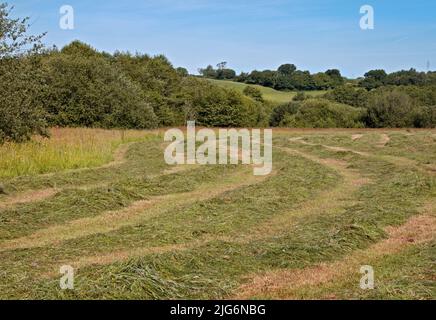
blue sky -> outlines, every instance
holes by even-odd
[[[224,61],[237,71],[275,69],[282,63],[294,63],[301,69],[316,72],[338,67],[346,76],[353,77],[361,76],[370,69],[381,68],[390,71],[413,68],[426,71],[428,60],[432,70],[436,69],[436,1],[432,0],[218,0],[41,0],[8,0],[9,4],[15,6],[14,15],[19,16],[30,16],[32,24],[31,32],[36,33],[48,31],[45,42],[61,47],[75,39],[81,40],[100,50],[111,52],[117,50],[166,55],[174,65],[187,67],[194,74],[199,67]],[[366,4],[373,5],[375,13],[375,29],[364,31],[359,28],[360,7]],[[71,5],[75,11],[75,30],[62,30],[59,26],[59,10],[62,5]]]

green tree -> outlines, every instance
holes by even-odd
[[[178,67],[176,70],[179,75],[183,77],[187,77],[189,74],[188,70],[187,69],[182,67]]]
[[[43,84],[39,68],[39,59],[34,55],[42,49],[41,39],[43,35],[34,36],[27,33],[29,25],[29,18],[19,19],[15,19],[10,17],[12,9],[5,4],[0,4],[0,143],[10,140],[13,141],[24,141],[29,139],[34,134],[47,135],[45,116],[44,108],[39,96],[43,88]]]
[[[46,83],[50,85],[44,96],[45,107],[49,115],[50,124],[60,126],[79,126],[113,128],[153,128],[157,126],[157,119],[150,104],[146,101],[145,96],[140,87],[113,65],[102,55],[83,55],[67,46],[67,50],[49,55],[44,61],[43,69]]]
[[[217,71],[210,65],[209,64],[206,68],[198,70],[200,74],[204,77],[209,78],[216,79],[217,75]]]
[[[387,73],[383,70],[378,69],[380,70],[372,70],[368,72],[364,75],[365,78],[360,82],[360,86],[368,90],[374,89],[384,85],[387,77]]]
[[[344,83],[344,79],[341,74],[341,72],[337,69],[330,69],[326,71],[325,74],[330,77],[331,81],[330,82],[330,87],[333,88],[334,88],[343,84]]]
[[[277,73],[284,75],[289,76],[297,70],[297,67],[293,64],[284,64],[280,66],[277,71],[279,72]]]

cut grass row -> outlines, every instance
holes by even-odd
[[[219,236],[246,230],[251,226],[268,219],[285,209],[290,208],[311,196],[315,196],[321,186],[333,185],[339,177],[316,163],[310,166],[312,170],[306,173],[307,164],[305,160],[297,157],[294,159],[284,154],[277,154],[277,159],[281,164],[277,169],[281,173],[261,183],[243,187],[215,196],[208,200],[199,199],[192,204],[174,203],[172,207],[161,211],[158,215],[133,226],[124,227],[115,231],[87,236],[67,241],[57,246],[0,252],[3,271],[15,269],[18,273],[29,269],[27,265],[33,263],[39,266],[31,272],[27,272],[28,277],[34,272],[33,276],[37,278],[41,273],[52,272],[59,268],[58,263],[73,262],[79,257],[102,255],[112,251],[129,250],[142,247],[147,248],[172,244],[183,244],[189,241],[194,241],[205,236]],[[212,166],[210,170],[216,170],[220,181],[225,178],[223,170],[237,174],[242,168],[233,166],[228,167]],[[197,173],[197,178],[206,181],[214,181],[214,179],[194,170],[189,178],[193,181]],[[8,276],[4,283],[3,293],[14,291],[12,279]],[[213,191],[216,187],[210,186],[204,189],[205,195]],[[247,177],[243,175],[239,178],[242,182],[246,181]]]
[[[336,132],[324,132],[322,135],[316,132],[310,133],[311,132],[302,133],[301,137],[303,137],[305,142],[322,145],[326,145],[345,148],[349,148],[361,152],[368,152],[374,155],[384,156],[401,157],[416,161],[422,165],[436,165],[436,151],[434,150],[436,143],[436,131],[418,131],[411,133],[404,131],[387,131],[379,130],[377,131],[362,131],[357,139],[352,139],[352,134],[345,132],[340,133]],[[380,144],[384,136],[390,139],[382,144]],[[359,131],[354,132],[359,133]]]
[[[6,298],[128,298],[132,299],[183,298],[221,298],[234,296],[242,284],[250,282],[248,276],[273,270],[297,270],[313,266],[322,262],[333,262],[345,258],[357,250],[367,248],[387,237],[384,227],[401,225],[419,212],[419,208],[436,194],[435,178],[413,167],[408,170],[377,157],[367,157],[351,152],[339,152],[318,146],[290,143],[291,134],[275,137],[274,146],[297,149],[291,154],[281,149],[274,150],[274,169],[278,174],[251,185],[242,186],[221,194],[213,194],[210,199],[199,198],[190,203],[177,201],[151,218],[107,232],[92,235],[79,233],[72,239],[38,248],[24,248],[0,252],[0,293]],[[190,190],[190,181],[197,181],[200,189],[203,182],[220,180],[227,175],[243,181],[246,177],[237,166],[215,166],[197,169],[150,182],[156,196],[165,190],[168,194]],[[385,290],[378,293],[384,297],[415,298],[429,298],[430,284],[415,290],[413,281],[400,281],[396,291]],[[73,264],[81,261],[82,265],[76,272],[75,291],[59,291],[58,277],[47,278],[48,273],[55,276],[61,264]],[[359,284],[352,279],[337,286],[335,296],[355,293],[357,297],[367,297],[352,287]],[[430,250],[415,262],[411,259],[409,270],[415,265],[424,272],[433,258]],[[131,191],[148,189],[141,182],[125,183],[132,178],[128,176],[116,178],[124,188],[131,186]],[[345,188],[354,181],[357,185],[335,197],[325,198],[323,204],[321,195],[331,190]],[[42,229],[38,221],[30,219],[22,223],[31,226],[24,235]],[[74,214],[65,213],[66,220],[51,220],[46,226],[56,226],[75,219]],[[389,263],[381,267],[393,270],[392,274],[399,274],[402,264]],[[90,191],[79,196],[95,204]],[[131,148],[137,152],[149,145],[142,143]],[[210,185],[203,190],[212,192],[218,187]],[[46,216],[52,209],[46,209],[39,218]],[[131,165],[140,167],[133,156]],[[334,171],[328,164],[340,165]],[[378,136],[368,143],[377,144]],[[164,167],[150,163],[160,171]],[[105,212],[100,211],[95,213],[96,218]],[[323,145],[332,142],[319,140]],[[120,206],[128,207],[131,201]],[[22,212],[20,206],[15,214]],[[308,206],[316,209],[304,210]]]

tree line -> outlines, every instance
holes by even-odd
[[[161,55],[131,54],[127,52],[116,52],[112,54],[97,51],[89,45],[76,40],[62,49],[54,48],[45,48],[42,43],[42,36],[31,36],[27,34],[28,19],[14,19],[10,17],[10,9],[3,3],[0,8],[0,142],[28,140],[33,134],[48,135],[46,128],[53,126],[70,127],[84,126],[89,127],[147,129],[168,126],[180,126],[185,124],[187,120],[195,119],[200,126],[216,126],[252,127],[268,125],[268,115],[263,104],[240,93],[216,86],[206,81],[189,76],[185,68],[174,68],[167,58]]]
[[[337,88],[347,83],[356,83],[359,87],[370,90],[389,85],[400,86],[404,86],[415,85],[420,86],[436,84],[436,72],[432,71],[424,72],[418,72],[416,69],[404,70],[388,73],[384,69],[369,70],[363,77],[356,80],[351,80],[344,78],[339,70],[335,69],[330,69],[324,72],[320,72],[312,74],[308,71],[304,71],[298,70],[294,64],[283,64],[276,70],[253,71],[248,73],[242,72],[237,75],[235,70],[228,68],[226,61],[218,64],[216,69],[211,65],[198,70],[202,77],[219,80],[230,80],[243,83],[260,85],[278,90],[287,91],[295,91],[325,90]]]
[[[249,73],[241,72],[238,76],[233,69],[227,68],[226,62],[219,63],[216,69],[210,65],[203,69],[199,69],[199,72],[203,77],[220,80],[230,80],[250,84],[254,84],[272,88],[278,90],[325,90],[334,88],[342,85],[345,81],[338,69],[332,69],[322,72],[312,74],[308,71],[304,71],[298,70],[294,64],[283,64],[276,70],[267,70],[259,71],[255,70]]]
[[[313,75],[306,71],[300,71],[292,64],[281,65],[276,71],[256,71],[238,76],[224,63],[205,69],[204,76],[235,80],[248,83],[243,93],[221,87],[197,77],[190,76],[185,68],[175,68],[163,55],[153,56],[123,52],[108,53],[99,51],[77,40],[62,48],[47,48],[42,44],[43,35],[32,36],[27,33],[28,19],[14,19],[10,17],[10,8],[0,3],[0,143],[7,141],[26,141],[36,134],[47,136],[51,126],[149,129],[158,127],[181,126],[188,120],[196,120],[199,126],[222,127],[263,127],[267,126],[310,127],[436,127],[436,93],[435,72],[421,73],[411,70],[388,74],[379,70],[368,72],[360,81],[348,81],[335,69]],[[284,90],[306,90],[321,89],[326,90],[324,94],[315,98],[300,91],[291,102],[277,106],[264,99],[261,91],[250,84],[258,84]]]

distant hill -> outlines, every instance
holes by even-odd
[[[249,85],[259,89],[262,93],[264,99],[278,104],[285,103],[291,101],[297,92],[292,91],[288,92],[275,90],[274,89],[258,85]],[[206,79],[216,85],[227,88],[233,89],[241,93],[242,93],[245,88],[248,84],[231,81],[227,80]],[[309,95],[316,96],[326,92],[324,91],[306,91],[305,93]]]

